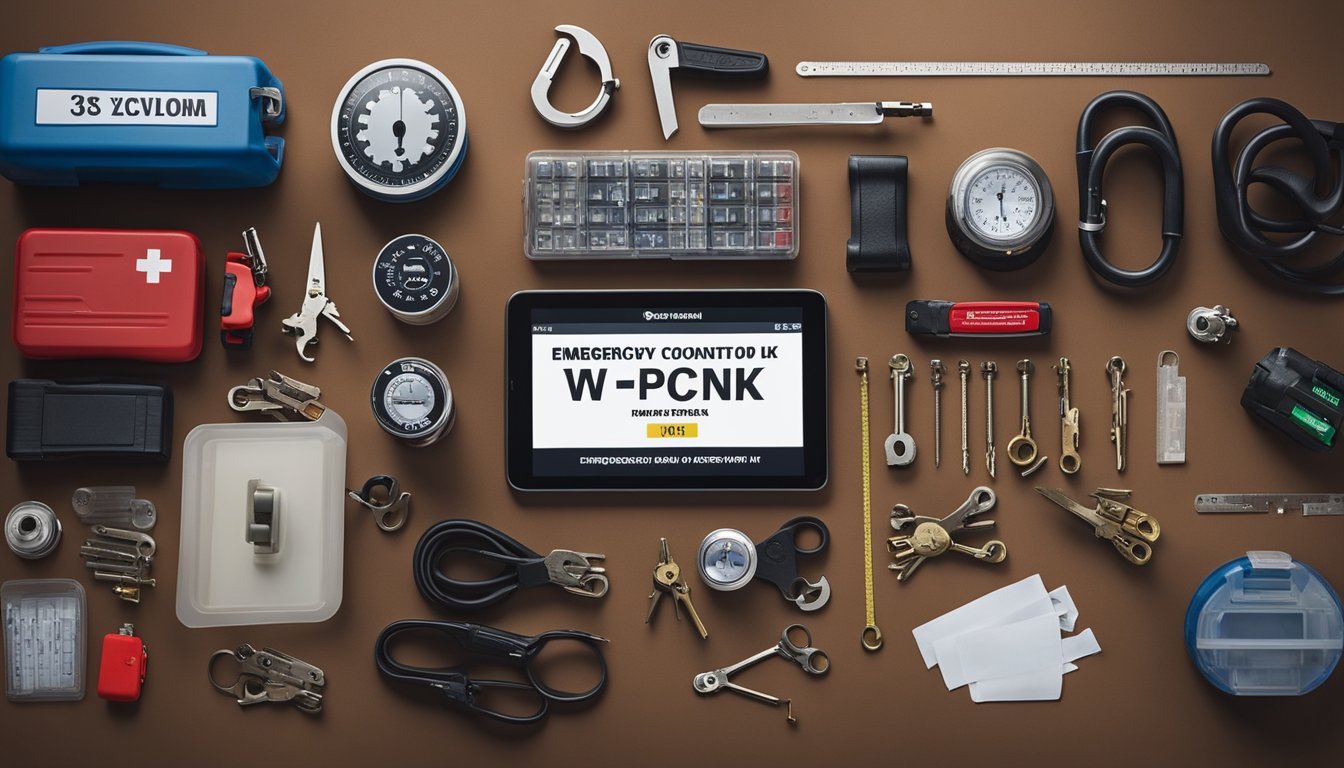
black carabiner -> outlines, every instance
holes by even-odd
[[[1155,101],[1140,93],[1129,91],[1111,91],[1099,95],[1086,106],[1079,121],[1076,149],[1079,189],[1079,239],[1086,263],[1101,277],[1116,285],[1134,287],[1150,284],[1166,273],[1175,262],[1183,232],[1183,171],[1174,131],[1165,113]],[[1163,168],[1164,195],[1163,200],[1162,249],[1157,259],[1148,267],[1137,270],[1122,269],[1108,262],[1100,252],[1097,235],[1105,229],[1107,204],[1103,197],[1102,184],[1106,165],[1114,152],[1128,144],[1144,144],[1158,155]],[[1094,148],[1090,146],[1090,134],[1093,120],[1100,111],[1122,104],[1143,112],[1158,127],[1129,126],[1109,132]]]

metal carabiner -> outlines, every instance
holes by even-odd
[[[1183,233],[1183,171],[1174,131],[1165,113],[1155,101],[1145,95],[1130,91],[1111,91],[1100,95],[1086,106],[1080,118],[1077,135],[1076,155],[1079,189],[1079,231],[1080,245],[1087,263],[1099,276],[1114,284],[1129,287],[1143,286],[1156,281],[1174,264]],[[1111,156],[1120,148],[1132,144],[1144,144],[1155,152],[1162,164],[1164,187],[1162,232],[1163,247],[1157,259],[1150,266],[1137,270],[1127,270],[1114,266],[1101,255],[1097,235],[1105,230],[1107,204],[1103,196],[1102,185],[1105,168]],[[1111,131],[1093,148],[1090,143],[1091,128],[1096,115],[1105,109],[1117,105],[1127,106],[1146,114],[1156,127],[1130,126]]]
[[[615,78],[605,49],[596,37],[583,28],[572,25],[559,25],[554,30],[563,35],[569,35],[577,45],[580,54],[593,61],[598,67],[601,79],[599,94],[592,104],[579,112],[571,113],[562,112],[550,104],[548,94],[552,80],[571,45],[570,39],[563,37],[557,40],[546,61],[532,84],[531,95],[534,106],[541,117],[549,123],[563,129],[578,129],[599,117],[606,108],[615,90],[619,89],[620,81]]]

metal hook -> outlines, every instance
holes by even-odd
[[[359,491],[347,489],[349,498],[355,501],[373,513],[375,522],[379,528],[385,532],[392,532],[402,528],[408,519],[411,494],[400,490],[398,482],[393,476],[379,475],[368,479]],[[374,489],[386,489],[386,500],[379,501],[374,499]]]
[[[563,37],[557,40],[546,61],[532,84],[531,95],[534,106],[541,117],[549,123],[560,128],[569,129],[581,128],[597,118],[606,108],[615,90],[619,88],[620,82],[615,78],[605,49],[596,37],[583,28],[572,25],[559,25],[555,29],[559,34],[571,36],[577,45],[580,54],[593,61],[598,67],[601,79],[599,94],[592,104],[577,113],[562,112],[550,104],[548,94],[552,80],[571,45],[570,39]]]
[[[789,598],[803,611],[814,611],[823,607],[829,600],[831,593],[831,588],[826,577],[822,576],[818,583],[812,583],[800,576],[794,582],[794,587],[797,591],[797,596]]]

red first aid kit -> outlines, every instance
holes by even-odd
[[[203,254],[199,240],[188,232],[157,230],[29,229],[20,236],[16,250],[13,313],[13,339],[18,349],[29,358],[121,358],[162,362],[183,362],[195,359],[201,351],[203,327]]]

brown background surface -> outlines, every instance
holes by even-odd
[[[0,578],[80,577],[88,589],[89,666],[96,669],[101,635],[131,620],[152,649],[149,679],[138,705],[108,705],[90,691],[81,703],[0,705],[0,745],[6,764],[69,764],[80,754],[111,764],[555,762],[564,765],[898,761],[973,764],[1327,764],[1340,759],[1344,675],[1304,698],[1235,700],[1206,684],[1185,655],[1181,621],[1194,588],[1211,569],[1249,549],[1286,549],[1344,589],[1344,519],[1196,516],[1191,498],[1202,491],[1339,491],[1340,455],[1309,455],[1253,425],[1236,403],[1253,362],[1282,343],[1344,368],[1339,303],[1300,297],[1266,285],[1236,260],[1216,228],[1207,151],[1212,128],[1226,109],[1249,96],[1276,95],[1315,117],[1338,118],[1344,73],[1337,54],[1344,7],[1335,2],[858,3],[436,3],[9,3],[0,14],[0,52],[94,39],[149,39],[262,58],[287,87],[286,164],[276,185],[258,190],[183,193],[124,188],[22,189],[0,182],[0,242],[31,226],[174,227],[198,233],[208,251],[207,312],[217,311],[223,252],[238,249],[240,229],[257,226],[272,264],[275,299],[263,309],[253,352],[225,356],[208,321],[204,354],[192,365],[23,361],[10,345],[0,352],[3,377],[111,374],[170,381],[177,398],[173,461],[157,467],[0,462],[4,506],[39,498],[63,513],[67,537],[53,557],[33,563],[0,554]],[[502,306],[516,289],[815,287],[830,300],[831,483],[810,494],[518,495],[507,490],[502,468]],[[186,630],[174,617],[182,438],[197,423],[235,421],[224,391],[274,367],[317,385],[351,428],[347,484],[390,471],[416,496],[407,528],[382,535],[362,513],[348,512],[343,606],[324,624]],[[570,625],[610,637],[611,686],[595,708],[557,714],[539,731],[500,729],[387,686],[371,664],[372,639],[389,620],[440,615],[416,594],[408,564],[417,536],[434,521],[457,516],[483,519],[535,547],[606,552],[613,586],[605,601],[585,601],[550,589],[519,596],[478,619],[523,632]],[[542,149],[793,149],[801,156],[801,256],[792,263],[530,263],[521,255],[519,188],[524,154]],[[1073,144],[1078,114],[1091,97],[1116,86],[1145,91],[1167,109],[1186,163],[1186,235],[1178,266],[1155,287],[1115,291],[1093,279],[1077,250]],[[957,386],[945,390],[943,467],[933,467],[929,357],[1037,361],[1032,414],[1051,466],[1024,482],[1001,457],[996,529],[1011,555],[997,568],[949,555],[901,586],[885,568],[886,511],[898,501],[941,517],[983,482],[983,380],[971,384],[972,477],[958,473]],[[1039,571],[1049,587],[1067,584],[1104,650],[1068,677],[1059,703],[975,705],[922,666],[909,630],[979,595]],[[367,199],[343,179],[330,149],[327,121],[339,87],[361,66],[386,57],[419,57],[446,72],[466,100],[472,147],[458,179],[424,202],[397,206]],[[832,549],[806,572],[827,574],[836,592],[823,612],[803,615],[762,584],[726,595],[689,580],[711,638],[703,643],[663,605],[651,628],[643,623],[659,535],[688,568],[701,537],[716,526],[736,527],[759,539],[795,514],[818,514],[832,526]],[[1052,247],[1034,267],[1002,276],[974,269],[950,247],[941,222],[948,180],[969,153],[994,145],[1021,148],[1042,162],[1055,187],[1060,220]],[[1270,79],[799,79],[792,70],[798,59],[1265,61]],[[157,586],[138,607],[120,602],[83,574],[68,497],[77,485],[131,483],[159,506]],[[888,471],[879,456],[892,409],[886,379],[873,380],[873,508],[878,619],[887,643],[876,655],[859,648],[863,611],[856,355],[878,364],[900,350],[917,360],[909,407],[921,457],[906,471]],[[842,267],[848,229],[847,154],[908,154],[913,273],[855,280]],[[559,132],[535,116],[526,93],[562,22],[582,25],[604,41],[623,86],[603,119],[580,133]],[[369,262],[383,242],[412,230],[432,235],[450,251],[463,277],[462,301],[445,321],[419,329],[399,324],[378,305],[368,285]],[[428,450],[400,447],[376,428],[365,403],[370,380],[389,359],[419,353],[446,369],[460,405],[456,431]],[[203,668],[210,652],[246,642],[277,647],[326,669],[327,709],[316,719],[279,704],[242,710],[207,686]],[[938,116],[868,128],[705,132],[694,122],[698,106],[709,101],[831,101],[929,99]],[[1042,341],[916,342],[903,332],[899,309],[911,298],[1048,300],[1056,307],[1056,332]],[[675,80],[681,134],[662,142],[645,62],[647,40],[656,35],[767,52],[773,62],[769,80],[754,85]],[[1098,485],[1135,488],[1135,505],[1158,516],[1164,532],[1149,567],[1131,567],[1080,523],[1030,491],[1039,482],[1083,494]],[[793,698],[800,723],[791,729],[780,712],[726,692],[703,700],[690,690],[692,675],[760,651],[794,621],[805,621],[834,664],[822,680],[775,661],[749,671],[742,684]],[[1106,256],[1128,266],[1146,265],[1157,251],[1156,164],[1136,150],[1108,169]],[[301,364],[278,323],[298,305],[314,220],[323,222],[329,292],[357,337],[351,345],[326,328],[316,364]],[[1154,465],[1154,363],[1159,350],[1177,350],[1190,388],[1188,464]],[[1053,359],[1070,355],[1082,421],[1083,472],[1069,479],[1059,473]],[[1114,353],[1129,360],[1132,403],[1130,470],[1117,477],[1107,439],[1109,395],[1103,364]],[[1244,326],[1230,347],[1200,348],[1182,329],[1188,310],[1217,302],[1230,305]],[[578,109],[592,100],[595,72],[572,52],[554,96],[561,108]],[[1015,383],[1006,375],[995,390],[1001,446],[1017,419]]]

